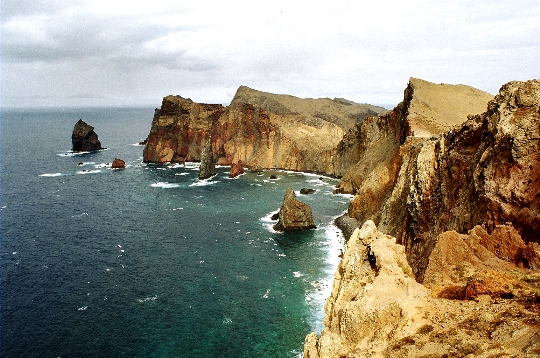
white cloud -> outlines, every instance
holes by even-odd
[[[408,78],[414,76],[437,82],[464,83],[495,93],[503,83],[513,79],[523,80],[540,76],[537,64],[540,53],[540,10],[536,1],[518,0],[514,2],[461,0],[441,3],[433,0],[413,0],[398,3],[386,0],[368,2],[360,1],[309,2],[276,1],[261,4],[246,1],[208,2],[162,1],[48,1],[3,0],[2,8],[2,105],[56,105],[159,104],[163,95],[180,94],[198,101],[226,103],[231,100],[236,88],[243,84],[262,90],[308,97],[343,97],[362,102],[395,104],[400,101]]]

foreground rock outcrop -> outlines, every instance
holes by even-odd
[[[308,204],[301,202],[296,199],[296,195],[293,189],[289,187],[285,194],[283,204],[277,215],[278,223],[273,228],[278,231],[290,231],[312,229],[316,227],[313,217],[312,211]]]
[[[218,165],[230,165],[239,161],[253,170],[273,168],[324,173],[340,177],[354,162],[353,155],[348,159],[336,159],[342,156],[337,147],[346,132],[366,117],[388,112],[384,108],[362,104],[358,104],[342,99],[303,99],[286,95],[278,95],[258,91],[242,86],[238,90],[229,107],[216,104],[200,104],[179,96],[168,96],[164,98],[160,109],[156,110],[146,145],[143,152],[144,161],[157,163],[170,162],[199,161],[201,157],[202,144],[211,136],[213,152]]]
[[[425,286],[415,281],[406,258],[404,247],[396,243],[396,239],[380,232],[372,221],[367,221],[361,228],[356,230],[349,240],[342,260],[335,275],[331,294],[325,306],[326,316],[320,339],[313,333],[307,336],[304,349],[304,358],[341,357],[464,357],[472,354],[476,357],[508,356],[515,357],[533,357],[540,354],[540,300],[533,294],[522,300],[505,300],[494,294],[477,295],[475,300],[462,301],[431,297]],[[517,276],[512,279],[531,291],[540,288],[540,276],[529,275],[527,280]],[[482,282],[489,281],[489,276],[483,275]]]
[[[76,152],[83,151],[91,151],[98,150],[102,149],[98,136],[94,131],[94,127],[88,124],[81,119],[75,124],[72,134],[72,150]]]

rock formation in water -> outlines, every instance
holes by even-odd
[[[313,218],[312,211],[308,204],[298,201],[293,188],[288,188],[285,194],[283,204],[278,214],[278,223],[273,228],[278,231],[290,231],[312,229],[316,227]]]
[[[199,179],[201,180],[209,178],[216,175],[215,166],[215,162],[213,153],[212,148],[212,141],[211,137],[206,139],[201,152],[201,158],[199,174]]]
[[[124,160],[117,158],[116,157],[112,163],[111,169],[120,169],[125,168],[126,165]]]
[[[94,131],[94,127],[88,124],[81,119],[75,124],[72,134],[72,150],[76,152],[85,151],[91,151],[98,150],[102,149],[98,136]]]
[[[241,160],[240,160],[236,163],[232,163],[231,166],[229,176],[230,178],[234,178],[242,174],[244,174],[244,168],[243,164]]]
[[[230,165],[241,160],[245,165],[253,170],[268,168],[276,168],[300,171],[320,172],[340,177],[354,162],[335,159],[338,152],[337,147],[346,132],[366,117],[386,112],[385,108],[362,104],[358,104],[342,99],[303,99],[286,95],[278,95],[258,91],[242,86],[238,90],[229,107],[216,104],[202,104],[177,96],[168,96],[164,98],[160,109],[156,111],[146,146],[143,153],[144,161],[156,163],[194,161],[200,160],[202,145],[207,138],[212,136],[212,145],[217,165]]]

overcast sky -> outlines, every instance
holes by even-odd
[[[244,85],[267,92],[292,94],[301,97],[343,97],[357,102],[394,105],[402,100],[404,88],[411,76],[438,83],[465,84],[496,94],[501,85],[509,81],[540,78],[540,4],[538,0],[442,1],[436,0],[376,1],[212,1],[20,0],[1,0],[1,78],[2,106],[159,106],[163,96],[177,94],[199,102],[228,104],[239,86]]]

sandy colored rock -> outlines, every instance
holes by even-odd
[[[462,125],[469,115],[475,115],[485,112],[487,107],[487,103],[492,100],[494,96],[488,93],[466,85],[460,85],[438,84],[415,78],[411,78],[406,90],[411,92],[412,98],[408,107],[408,114],[407,119],[411,129],[411,134],[417,137],[432,137],[449,131],[452,127]]]
[[[348,215],[360,221],[373,220],[382,231],[394,236],[406,247],[407,256],[417,279],[422,282],[431,251],[435,246],[438,236],[445,231],[467,232],[477,225],[483,226],[492,236],[491,243],[483,243],[501,258],[511,261],[520,260],[520,252],[529,241],[538,242],[540,226],[540,111],[540,102],[535,102],[540,94],[540,81],[533,80],[525,82],[511,82],[501,87],[498,95],[487,105],[487,112],[470,117],[463,124],[436,138],[417,138],[410,136],[407,116],[414,93],[406,90],[403,102],[390,113],[380,117],[369,127],[374,136],[363,136],[363,153],[360,160],[340,181],[337,189],[356,194],[348,209]],[[371,122],[371,118],[364,121],[363,126]]]
[[[308,204],[301,202],[296,199],[296,195],[293,189],[289,187],[285,194],[283,204],[277,215],[278,217],[278,223],[273,228],[278,231],[290,231],[312,229],[316,227],[313,218],[312,211]]]
[[[540,353],[540,301],[536,297],[535,290],[540,290],[540,275],[528,274],[517,269],[505,274],[488,270],[478,272],[469,279],[471,283],[475,282],[476,292],[470,296],[471,300],[460,300],[431,297],[428,290],[409,276],[411,270],[407,263],[403,246],[396,243],[395,239],[378,231],[373,222],[368,221],[352,235],[335,275],[331,294],[325,306],[326,315],[323,329],[319,339],[314,332],[305,337],[304,356],[308,358],[339,357],[490,357],[502,356],[519,357],[537,357]],[[481,251],[476,256],[493,258],[508,265],[512,264],[498,258],[488,250]],[[448,245],[464,239],[461,234],[449,233]],[[522,291],[522,299],[506,299],[508,292],[517,293],[516,289]],[[494,282],[504,282],[504,288],[498,291]],[[463,256],[464,249],[455,249],[459,256]],[[530,291],[522,290],[526,285]]]

